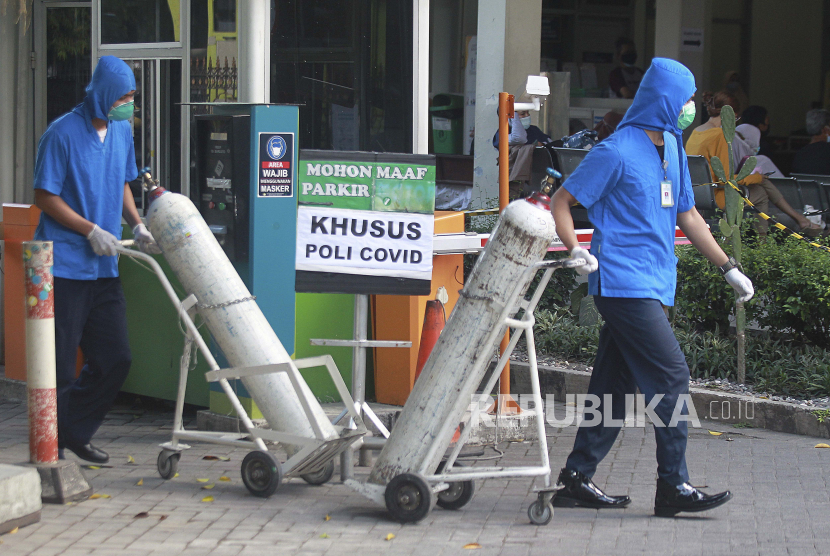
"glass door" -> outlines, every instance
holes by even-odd
[[[181,106],[178,101],[181,88],[181,61],[172,59],[136,59],[124,58],[125,62],[133,69],[136,81],[135,112],[132,122],[137,167],[141,168],[149,167],[153,176],[167,189],[176,192],[180,192],[181,176]],[[139,211],[143,214],[146,207],[146,199],[138,179],[131,185]]]
[[[133,69],[136,78],[135,112],[132,122],[137,167],[149,167],[153,176],[168,190],[187,194],[187,188],[182,186],[189,172],[187,142],[181,139],[187,131],[187,122],[182,120],[182,102],[187,100],[185,93],[189,88],[189,66],[183,65],[188,43],[188,26],[180,24],[187,19],[190,2],[175,0],[94,0],[92,4],[91,36],[93,61],[104,55],[118,56]],[[138,179],[131,185],[139,211],[143,214],[146,209],[146,199]]]

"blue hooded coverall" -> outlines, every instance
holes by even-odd
[[[125,300],[118,274],[117,257],[97,256],[86,237],[60,224],[43,212],[34,238],[54,242],[54,272],[57,391],[59,446],[82,446],[88,443],[99,427],[128,374],[131,362],[126,323]],[[59,196],[79,215],[120,239],[125,184],[138,176],[130,121],[108,121],[108,112],[117,100],[137,87],[133,72],[125,62],[113,56],[102,56],[95,70],[83,102],[51,123],[39,142],[35,168],[34,187]],[[92,117],[109,122],[103,143],[92,123]],[[79,377],[75,380],[76,356],[79,345],[85,357],[85,365]]]
[[[589,276],[589,290],[605,322],[600,334],[598,351],[588,391],[603,400],[598,410],[604,416],[604,394],[611,394],[611,414],[614,419],[625,419],[625,394],[634,394],[638,386],[648,404],[657,393],[665,395],[654,410],[666,427],[655,426],[657,449],[658,475],[674,486],[688,482],[685,454],[688,433],[685,419],[669,427],[680,394],[688,394],[689,369],[662,307],[673,305],[676,283],[675,230],[677,214],[693,209],[694,200],[686,158],[677,121],[682,108],[695,92],[694,76],[684,65],[669,59],[655,58],[643,79],[632,104],[615,133],[592,149],[563,186],[587,209],[589,218],[596,228],[591,242],[591,253],[598,258],[599,268]],[[605,418],[598,426],[579,428],[573,450],[565,465],[592,478],[598,464],[611,448],[620,428],[604,425]],[[663,158],[647,134],[645,129],[664,132]],[[673,206],[665,206],[661,199],[661,183],[671,179]],[[685,403],[678,414],[689,415]]]

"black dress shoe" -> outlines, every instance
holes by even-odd
[[[571,470],[567,468],[562,468],[557,482],[564,487],[558,491],[552,501],[554,507],[573,507],[577,506],[597,509],[606,508],[623,508],[630,504],[631,500],[628,496],[611,496],[606,494],[586,476],[580,472]]]
[[[733,497],[729,490],[717,494],[709,495],[702,492],[688,483],[684,483],[678,486],[674,486],[662,479],[658,479],[655,500],[655,515],[662,517],[672,517],[681,512],[698,512],[713,509],[727,502]]]
[[[67,444],[65,447],[71,451],[77,456],[82,459],[92,463],[101,464],[107,463],[109,460],[109,455],[104,451],[98,448],[94,447],[90,442],[82,446],[75,446]]]

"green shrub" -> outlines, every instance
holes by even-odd
[[[789,338],[797,343],[809,343],[822,347],[830,347],[830,253],[810,246],[804,242],[786,238],[780,233],[771,233],[765,242],[758,242],[744,246],[743,267],[755,286],[755,298],[746,304],[748,322],[755,322],[757,326],[768,331],[773,338]],[[729,315],[734,303],[734,293],[715,267],[700,255],[694,247],[688,245],[675,248],[678,259],[678,282],[676,298],[677,311],[690,322],[704,330],[727,333]]]
[[[804,242],[792,240],[777,240],[757,245],[744,256],[746,273],[753,280],[760,303],[756,302],[756,306],[763,305],[763,311],[756,311],[754,317],[760,327],[769,329],[775,335],[790,334],[795,341],[830,348],[830,253],[812,247]]]
[[[567,307],[559,307],[552,310],[537,310],[535,315],[536,323],[534,328],[536,347],[539,352],[555,355],[567,360],[573,360],[591,363],[596,356],[599,332],[603,322],[590,326],[580,326],[578,322]]]
[[[823,397],[830,395],[830,351],[814,346],[792,346],[782,340],[748,336],[746,354],[747,383],[753,384],[756,390],[802,398]],[[592,364],[596,354],[601,323],[591,327],[580,326],[567,308],[560,308],[554,311],[538,311],[536,317],[535,338],[538,351],[568,360]],[[726,379],[736,381],[737,356],[734,339],[706,331],[700,332],[682,319],[675,328],[675,333],[688,363],[692,377],[702,379]]]

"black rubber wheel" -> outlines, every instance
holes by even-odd
[[[160,476],[166,480],[172,479],[176,474],[179,460],[181,455],[180,453],[168,450],[161,450],[157,459],[157,468]]]
[[[531,522],[536,525],[547,525],[551,520],[553,516],[553,509],[552,504],[549,503],[544,505],[537,499],[528,507],[528,516]]]
[[[475,485],[473,480],[468,481],[448,482],[449,488],[438,493],[436,502],[439,507],[450,510],[457,510],[462,508],[470,502],[475,492]],[[436,474],[440,474],[443,470],[446,461],[442,461],[436,470]],[[455,462],[454,467],[465,467],[461,462]]]
[[[302,479],[311,485],[321,485],[330,481],[334,474],[335,470],[334,460],[329,460],[324,466],[315,471],[301,475]]]
[[[404,473],[396,476],[387,484],[385,491],[385,500],[387,508],[393,518],[402,523],[415,523],[425,518],[429,513],[433,505],[434,499],[432,490],[426,480],[419,474]]]
[[[270,497],[279,487],[282,481],[282,471],[280,462],[269,452],[259,451],[253,451],[246,455],[241,466],[241,473],[243,482],[250,493],[256,496],[264,498]]]

